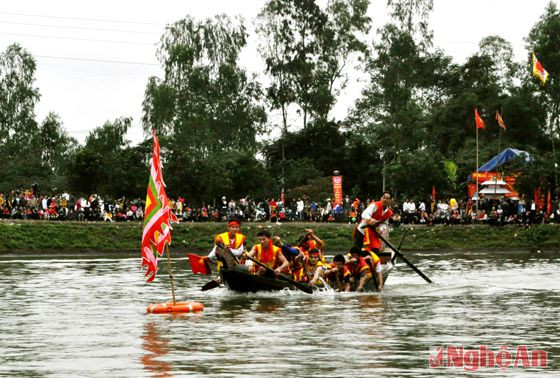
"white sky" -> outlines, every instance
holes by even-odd
[[[242,54],[240,64],[250,72],[260,73],[264,66],[256,51],[257,39],[253,38],[252,21],[265,1],[199,0],[165,0],[161,1],[129,0],[100,0],[93,2],[70,0],[5,0],[0,2],[0,50],[4,51],[8,45],[17,42],[27,49],[37,59],[36,84],[42,97],[36,108],[38,122],[42,121],[49,111],[58,113],[68,133],[82,143],[90,131],[108,121],[125,116],[133,116],[133,126],[128,137],[134,144],[142,140],[141,119],[141,106],[147,81],[150,76],[163,76],[155,57],[155,47],[166,25],[188,15],[198,19],[203,19],[221,13],[244,16],[250,33],[249,44]],[[429,24],[434,33],[434,45],[441,48],[459,63],[478,51],[478,43],[484,36],[498,34],[513,44],[516,60],[524,59],[526,54],[524,38],[543,13],[548,0],[434,0],[434,8]],[[355,77],[340,97],[333,113],[337,119],[343,119],[365,82]],[[374,31],[387,21],[385,0],[372,0],[369,11]]]

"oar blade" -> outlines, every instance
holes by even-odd
[[[220,286],[220,284],[217,280],[213,280],[208,282],[202,286],[201,291],[207,291],[215,288]]]
[[[419,275],[428,283],[432,283],[432,281],[415,266],[397,249],[390,243],[381,235],[376,231],[378,237],[397,254],[399,258],[400,258],[412,269]]]

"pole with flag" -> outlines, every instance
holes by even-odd
[[[533,51],[532,55],[533,75],[538,77],[541,82],[543,86],[549,78],[549,74],[538,60],[536,57],[535,53]]]
[[[171,222],[179,223],[169,204],[169,201],[165,191],[165,184],[163,180],[159,142],[154,129],[153,134],[153,150],[150,173],[145,206],[144,226],[142,238],[142,267],[146,269],[145,275],[147,282],[152,282],[155,278],[158,268],[158,257],[161,257],[166,248],[169,260],[169,244],[171,244]],[[174,284],[171,269],[168,270],[170,274],[173,298],[175,303]]]
[[[476,193],[477,197],[475,209],[476,209],[476,214],[478,217],[478,204],[480,199],[479,190],[479,180],[478,176],[479,158],[479,148],[478,133],[478,129],[484,129],[485,125],[484,126],[484,122],[478,113],[477,108],[474,109],[474,110],[476,130]]]
[[[171,268],[169,246],[171,243],[171,222],[178,223],[178,220],[171,208],[170,203],[165,190],[165,184],[163,180],[162,167],[159,142],[154,129],[153,133],[153,149],[149,180],[147,192],[144,216],[144,224],[141,247],[142,263],[142,268],[146,270],[145,276],[148,283],[154,281],[158,268],[158,258],[162,256],[165,249],[167,253],[167,263],[171,285],[173,302],[157,304],[148,306],[147,313],[187,312],[192,311],[199,311],[203,308],[201,304],[192,302],[176,302],[173,276]]]
[[[496,114],[495,118],[499,126],[499,136],[498,151],[498,155],[500,154],[501,150],[501,130],[504,129],[504,132],[507,129],[505,124],[500,114],[496,109]],[[494,195],[496,196],[498,175],[496,175],[495,182],[496,180],[495,191]],[[503,114],[503,106],[502,108],[502,116]]]

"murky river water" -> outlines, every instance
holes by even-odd
[[[145,314],[147,304],[168,301],[171,295],[165,261],[161,262],[157,282],[146,285],[140,268],[140,258],[69,256],[59,258],[7,255],[0,258],[0,376],[79,376],[120,377],[208,375],[213,376],[361,376],[451,376],[473,374],[460,367],[429,367],[429,355],[441,346],[478,350],[482,344],[497,353],[502,345],[508,345],[512,365],[518,345],[527,345],[528,351],[539,349],[547,352],[547,367],[479,367],[473,375],[512,376],[558,376],[560,372],[560,260],[559,254],[489,253],[433,253],[409,254],[410,259],[435,282],[429,286],[403,263],[399,263],[389,278],[383,295],[327,293],[309,295],[298,292],[244,295],[232,293],[222,288],[201,292],[200,287],[209,280],[209,276],[192,276],[186,259],[174,259],[173,264],[178,300],[201,301],[205,307],[203,313],[178,316]]]

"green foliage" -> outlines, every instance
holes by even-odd
[[[332,187],[332,180],[330,176],[328,177],[318,177],[308,180],[306,184],[296,187],[287,191],[287,198],[293,200],[299,198],[307,197],[318,202],[324,202],[328,198],[332,198],[333,194]]]
[[[303,120],[303,128],[307,127],[309,121],[329,121],[329,115],[339,91],[346,86],[345,67],[354,56],[363,56],[368,48],[357,36],[367,33],[371,21],[367,15],[368,0],[330,0],[323,10],[315,0],[269,0],[259,14],[259,22],[257,30],[263,40],[260,46],[260,52],[267,65],[266,72],[272,79],[267,91],[267,97],[273,109],[281,109],[283,132],[287,132],[288,106],[294,102],[299,106]]]
[[[269,177],[254,157],[258,147],[256,136],[264,131],[266,116],[264,109],[259,103],[262,95],[260,86],[254,78],[249,78],[237,64],[239,53],[246,43],[247,34],[242,20],[233,21],[224,15],[200,22],[188,17],[171,24],[163,35],[158,50],[158,57],[165,71],[164,79],[150,78],[145,92],[143,121],[146,132],[157,130],[163,151],[166,180],[170,193],[180,194],[199,203],[208,201],[225,194],[243,195],[247,191],[259,193],[270,189]],[[256,184],[257,177],[263,179]]]
[[[267,0],[256,21],[260,53],[266,65],[266,87],[237,64],[249,37],[243,20],[220,16],[201,21],[188,16],[166,27],[156,53],[163,69],[163,77],[151,77],[146,84],[142,120],[147,135],[155,128],[160,139],[166,181],[170,195],[187,197],[193,204],[211,203],[216,197],[272,197],[284,187],[290,195],[330,196],[331,186],[323,183],[335,169],[343,173],[344,193],[366,197],[378,196],[383,184],[397,196],[425,197],[435,185],[439,193],[458,195],[465,192],[468,176],[477,168],[473,108],[477,108],[487,127],[478,131],[479,166],[508,146],[529,151],[534,158],[530,162],[514,161],[503,167],[504,172],[518,175],[517,190],[530,195],[536,186],[558,192],[560,101],[560,11],[551,1],[527,37],[527,60],[514,62],[511,44],[498,35],[485,36],[480,42],[479,49],[461,64],[453,63],[452,58],[433,46],[433,37],[428,22],[433,0],[388,0],[390,22],[380,28],[370,46],[364,41],[370,27],[367,0]],[[61,118],[52,111],[40,123],[34,118],[39,92],[34,86],[36,62],[29,52],[15,43],[0,54],[0,192],[29,186],[36,180],[44,191],[56,188],[84,194],[95,192],[115,197],[144,196],[151,150],[151,138],[132,148],[126,138],[132,119],[122,117],[94,129],[82,147],[66,134]],[[339,93],[349,83],[347,68],[358,61],[369,80],[345,121],[333,121],[331,113]],[[282,114],[280,138],[261,142],[269,128],[265,106]],[[532,50],[551,75],[548,84],[542,85],[530,74]],[[499,128],[495,119],[496,110],[501,113],[508,130]]]
[[[68,183],[73,192],[84,195],[95,193],[113,198],[128,197],[143,197],[149,173],[149,166],[147,162],[147,157],[151,152],[151,144],[148,148],[147,143],[134,147],[130,147],[126,135],[131,123],[131,118],[120,118],[112,122],[107,122],[102,126],[95,129],[87,136],[85,145],[71,154],[67,168],[69,172]]]
[[[444,169],[451,186],[451,187],[454,193],[455,192],[457,188],[457,178],[458,180],[457,171],[457,164],[454,162],[450,160],[445,160],[444,163]]]
[[[16,221],[14,222],[0,222],[0,252],[14,252],[59,253],[62,247],[67,252],[95,251],[99,252],[116,251],[138,255],[139,241],[142,235],[142,222],[105,223],[101,222],[36,222]],[[557,251],[560,244],[560,233],[557,225],[535,225],[528,229],[521,229],[517,227],[492,227],[482,226],[420,227],[410,228],[402,248],[406,251],[439,250],[443,251],[456,250],[471,252],[477,250],[511,251],[518,250],[525,253],[536,249]],[[173,225],[173,242],[170,248],[173,256],[183,256],[186,251],[206,254],[211,247],[214,235],[225,230],[225,223],[182,223]],[[352,243],[352,231],[354,226],[343,223],[330,224],[318,223],[312,226],[315,233],[325,242],[327,254],[333,254],[348,250]],[[290,243],[295,243],[306,226],[299,223],[285,223],[279,226],[262,223],[244,223],[241,230],[247,237],[247,246],[256,245],[256,233],[263,228],[267,228],[275,235]],[[405,227],[400,227],[391,232],[391,240],[400,240]]]

